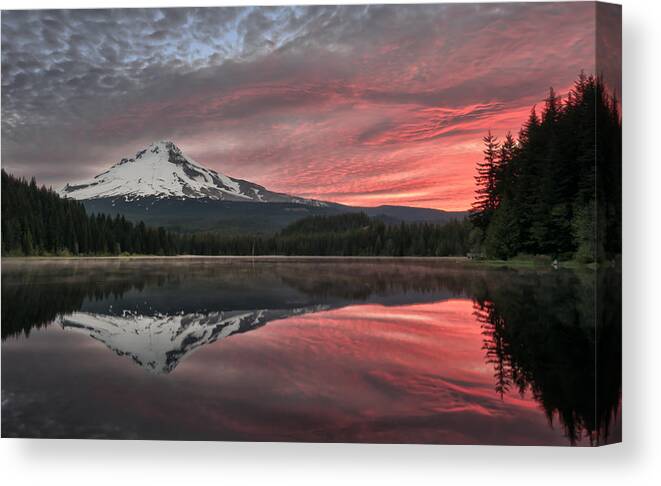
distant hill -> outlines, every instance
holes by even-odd
[[[385,220],[386,224],[389,219],[398,222],[417,222],[444,223],[456,219],[461,219],[468,216],[468,211],[445,211],[428,208],[421,208],[405,206],[381,205],[383,206],[371,207],[353,208],[359,211],[363,212],[369,216]]]
[[[219,231],[232,234],[251,233],[265,234],[275,232],[300,219],[311,216],[326,215],[335,215],[352,212],[363,213],[389,224],[420,222],[441,223],[465,218],[468,212],[447,212],[439,210],[398,206],[383,206],[366,208],[340,205],[330,203],[324,206],[315,206],[293,203],[263,203],[201,199],[183,199],[147,197],[128,201],[122,199],[100,198],[80,201],[89,213],[119,214],[134,222],[143,221],[150,226],[161,226],[169,230],[182,232]]]

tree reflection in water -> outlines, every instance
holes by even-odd
[[[512,273],[506,278],[484,280],[482,289],[474,298],[475,315],[482,328],[486,360],[494,367],[495,391],[502,396],[513,388],[522,394],[529,390],[542,407],[551,426],[558,420],[572,446],[585,436],[592,445],[608,443],[610,425],[618,413],[621,393],[621,278],[619,272],[611,269],[581,274],[570,272],[555,272],[549,275],[523,274]]]

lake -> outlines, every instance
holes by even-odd
[[[2,437],[20,437],[262,441],[552,445],[597,445],[621,440],[621,274],[615,270],[512,270],[433,260],[289,259],[191,259],[2,260]],[[595,356],[599,356],[599,372],[595,372]]]

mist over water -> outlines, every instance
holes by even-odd
[[[133,438],[141,439],[488,444],[590,445],[621,440],[621,283],[616,270],[556,271],[493,269],[424,260],[178,260],[4,261],[2,269],[2,436],[9,437]]]

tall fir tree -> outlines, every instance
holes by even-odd
[[[483,155],[483,159],[477,163],[477,173],[474,178],[476,183],[475,200],[472,206],[470,217],[473,224],[483,232],[486,231],[493,213],[498,206],[499,201],[498,188],[498,179],[499,175],[498,158],[499,144],[496,137],[489,131],[487,135],[483,139],[484,146]]]

